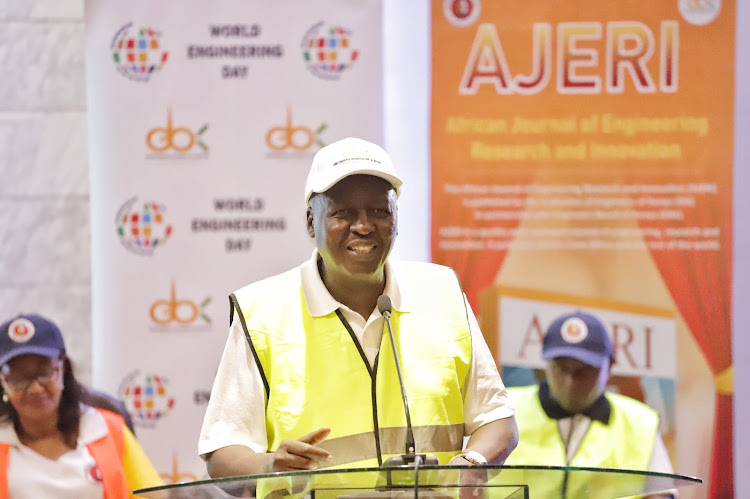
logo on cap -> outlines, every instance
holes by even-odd
[[[32,322],[27,319],[20,318],[12,321],[8,328],[8,335],[11,340],[18,343],[24,343],[32,339],[35,332],[35,328]]]
[[[585,323],[582,319],[575,317],[565,320],[561,327],[561,336],[566,342],[575,344],[583,341],[588,335],[588,329]]]

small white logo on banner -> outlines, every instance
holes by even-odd
[[[710,23],[717,17],[721,10],[721,0],[679,0],[678,6],[680,14],[689,23],[695,25],[705,25]]]
[[[452,25],[459,27],[464,27],[472,25],[479,17],[481,10],[481,4],[480,0],[443,0],[443,11],[446,18]]]

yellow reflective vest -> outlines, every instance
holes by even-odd
[[[329,437],[319,445],[334,456],[333,465],[347,467],[377,466],[391,456],[404,454],[405,448],[405,413],[389,336],[385,327],[377,360],[371,368],[356,338],[343,317],[334,313],[321,317],[311,317],[305,302],[299,269],[246,286],[230,296],[233,313],[237,311],[266,388],[266,427],[270,451],[276,450],[283,439],[297,439],[324,426],[332,428]],[[443,464],[461,451],[464,433],[463,400],[462,388],[471,362],[472,349],[467,307],[457,278],[451,269],[433,264],[393,262],[405,310],[392,310],[391,320],[409,402],[417,452],[436,455]]]
[[[611,406],[609,425],[593,419],[572,460],[568,461],[566,449],[560,434],[557,421],[547,416],[540,403],[538,386],[507,388],[516,409],[516,417],[519,433],[519,444],[506,461],[505,465],[538,465],[648,470],[649,465],[658,429],[659,421],[657,412],[639,401],[617,394],[606,392],[606,396]],[[595,492],[603,493],[604,484],[579,483],[573,474],[567,477],[560,475],[560,481],[544,484],[551,497],[574,497],[593,497]]]

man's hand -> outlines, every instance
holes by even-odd
[[[460,470],[459,481],[459,499],[471,499],[483,496],[484,486],[488,479],[487,469],[479,467],[476,469],[464,469]],[[471,466],[475,466],[462,456],[458,455],[451,459],[448,464],[450,465]]]
[[[286,439],[282,441],[278,448],[273,455],[273,459],[271,463],[271,470],[275,472],[301,470],[314,470],[318,468],[321,462],[333,462],[333,456],[328,452],[316,445],[322,442],[329,435],[331,430],[327,427],[323,427],[297,440]]]
[[[328,452],[316,446],[330,434],[330,428],[324,427],[309,434],[297,440],[284,440],[275,453],[264,452],[257,453],[242,445],[232,445],[218,449],[207,455],[207,470],[211,478],[217,478],[244,475],[267,473],[271,471],[309,470],[316,469],[321,461],[331,462],[333,458]]]

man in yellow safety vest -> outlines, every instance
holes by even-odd
[[[509,388],[518,416],[520,444],[505,464],[616,468],[672,473],[672,466],[659,433],[659,418],[657,412],[639,401],[605,390],[614,361],[613,348],[604,324],[591,314],[578,311],[557,317],[549,326],[543,342],[542,356],[547,362],[545,369],[546,381],[539,386]],[[570,477],[561,477],[560,482],[545,484],[559,497],[593,497],[586,490],[587,484],[577,482],[573,473]],[[675,493],[671,491],[664,495],[648,497],[671,497]]]
[[[326,146],[315,155],[305,186],[307,232],[317,245],[310,259],[292,270],[245,286],[230,296],[232,323],[201,431],[199,451],[212,478],[273,471],[305,470],[334,465],[344,467],[378,466],[391,457],[403,454],[407,440],[404,403],[384,315],[389,314],[408,399],[416,452],[435,455],[441,464],[503,463],[518,441],[514,411],[493,359],[453,270],[429,263],[389,261],[397,232],[397,201],[402,182],[385,150],[372,143],[351,137]],[[388,310],[376,306],[385,295]]]

